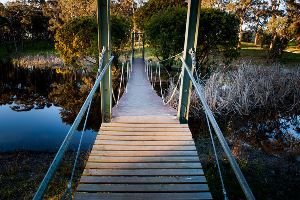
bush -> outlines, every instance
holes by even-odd
[[[221,56],[222,61],[227,65],[235,58],[239,55],[237,50],[239,27],[239,21],[236,16],[220,10],[214,9],[202,9],[200,16],[200,22],[198,43],[197,56],[201,66],[206,66],[210,61],[210,56],[215,54],[214,59]]]
[[[60,52],[61,56],[66,64],[71,64],[76,67],[82,66],[89,60],[92,60],[87,58],[94,58],[94,60],[98,61],[98,44],[97,37],[98,33],[97,24],[96,18],[92,17],[78,17],[64,24],[61,29],[58,30],[55,35],[55,45],[56,49]],[[130,32],[130,22],[121,16],[111,15],[112,39],[112,44],[113,54],[118,58],[120,48],[128,41]]]
[[[182,51],[185,35],[185,30],[186,8],[171,8],[152,16],[146,26],[145,31],[146,37],[151,47],[153,47],[155,52],[154,52],[157,57],[160,56],[165,59],[172,55],[176,54]]]
[[[235,15],[216,9],[202,9],[201,11],[197,53],[197,59],[202,67],[209,64],[211,55],[215,54],[223,60],[226,65],[239,55],[236,47],[238,42],[239,22]],[[172,55],[180,52],[183,50],[186,25],[186,8],[170,8],[160,12],[152,16],[145,27],[145,31],[147,39],[151,47],[155,48],[155,54],[165,59]]]

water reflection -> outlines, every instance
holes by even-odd
[[[93,76],[88,74],[83,71],[75,72],[69,70],[32,68],[28,69],[20,68],[9,65],[0,65],[0,151],[23,150],[36,150],[43,151],[47,150],[54,151],[58,148],[75,118],[82,104],[91,88],[94,81]],[[99,92],[95,95],[93,105],[91,108],[91,113],[87,125],[87,132],[84,144],[84,148],[89,148],[92,144],[101,123],[100,112],[100,99]],[[78,138],[78,133],[71,145],[73,148]]]

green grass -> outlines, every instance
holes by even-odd
[[[8,43],[0,45],[0,59],[3,59],[12,58],[30,55],[46,55],[57,54],[56,50],[55,50],[53,42],[45,41],[24,41],[23,47],[21,50],[21,47],[18,47],[19,51],[17,52],[15,51],[14,44],[10,42],[11,43]],[[5,48],[8,46],[10,48]]]
[[[259,46],[252,43],[242,43],[242,48],[240,51],[240,58],[242,58],[251,59],[253,63],[258,64],[265,64],[268,59],[268,50],[264,49]],[[285,50],[284,51],[282,57],[278,59],[279,62],[283,64],[290,65],[295,65],[300,63],[300,48],[296,46],[290,46]]]

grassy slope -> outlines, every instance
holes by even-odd
[[[268,50],[264,49],[259,46],[255,45],[252,43],[244,43],[246,42],[242,43],[242,48],[240,51],[240,55],[239,59],[247,59],[251,60],[254,64],[265,64],[268,60]],[[289,66],[293,66],[299,64],[300,62],[300,48],[295,46],[289,46],[284,52],[281,58],[277,59],[280,63],[285,64]],[[151,48],[147,47],[145,49],[145,56],[147,59],[151,59],[157,61],[157,59],[153,54]],[[135,57],[142,57],[142,55],[141,50],[136,49]]]
[[[46,55],[57,54],[57,53],[52,42],[44,41],[37,41],[33,42],[24,42],[24,46],[23,49],[16,52],[15,51],[13,44],[4,44],[10,46],[9,50],[11,50],[8,52],[4,45],[0,45],[0,59],[2,59],[14,57],[18,57],[28,55]]]
[[[268,57],[268,50],[261,48],[260,47],[260,46],[255,45],[252,43],[242,43],[241,56],[241,58],[251,59],[254,63],[259,64],[264,64]],[[295,46],[289,46],[284,52],[281,58],[278,59],[282,64],[295,65],[300,63],[300,48]]]

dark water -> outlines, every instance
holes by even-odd
[[[19,68],[8,65],[0,65],[0,152],[20,150],[41,151],[56,151],[66,135],[90,89],[94,81],[93,76],[82,72],[76,72],[68,70],[54,69],[31,69]],[[88,122],[83,145],[83,149],[88,149],[92,146],[101,122],[100,115],[100,107],[99,96],[95,95],[91,112]],[[70,146],[73,149],[77,147],[80,132],[78,130]]]

